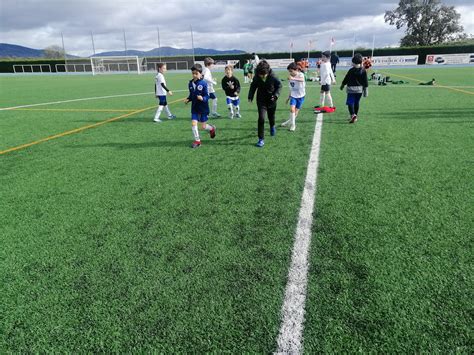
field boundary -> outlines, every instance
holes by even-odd
[[[470,95],[474,95],[474,92],[471,92],[463,90],[449,86],[440,85],[436,84],[437,85],[429,86],[430,87],[434,87],[443,88],[454,91],[459,92]],[[413,80],[419,82],[424,82],[424,81],[411,77],[401,75],[397,74],[389,73],[385,72],[381,72],[382,74],[394,76],[407,79],[409,80]]]
[[[0,108],[0,111],[20,109],[21,108],[33,107],[40,106],[58,104],[73,102],[92,100],[96,100],[112,98],[123,97],[133,96],[148,95],[153,95],[155,92],[147,92],[143,93],[137,93],[125,94],[105,96],[82,98],[67,100],[51,102],[32,104],[16,106],[3,108]],[[185,90],[172,90],[174,94],[174,92],[188,92],[188,89]]]
[[[301,200],[301,205],[298,218],[298,222],[294,237],[294,242],[292,254],[291,265],[288,274],[288,279],[285,294],[285,299],[281,310],[282,318],[277,344],[278,348],[276,353],[301,353],[303,349],[302,342],[303,328],[307,287],[307,277],[309,266],[308,258],[309,254],[312,231],[313,214],[317,187],[317,178],[323,119],[323,115],[321,112],[317,117],[310,155],[307,168],[307,173],[303,192]]]
[[[81,127],[61,133],[54,135],[32,142],[0,151],[0,155],[19,150],[58,138],[77,133],[81,132],[88,129],[93,128],[121,119],[131,116],[135,114],[143,112],[152,109],[156,109],[157,105],[146,107],[126,114],[115,117],[89,125]],[[180,99],[176,100],[169,103],[170,104],[185,100],[185,97]]]

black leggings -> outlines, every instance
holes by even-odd
[[[271,106],[262,105],[258,105],[258,138],[260,139],[264,139],[264,132],[265,116],[268,116],[270,127],[274,127],[275,125],[275,120],[276,104]]]
[[[356,115],[358,114],[359,108],[359,103],[351,105],[348,105],[349,114],[350,112],[351,116],[355,114]]]

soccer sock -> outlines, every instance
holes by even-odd
[[[357,116],[358,114],[359,108],[359,104],[354,104],[354,112]]]
[[[213,113],[217,113],[217,98],[212,100],[213,101],[212,106],[212,111]]]
[[[196,125],[194,126],[192,126],[192,130],[195,142],[196,141],[200,141],[199,133],[198,128],[198,126]]]
[[[332,96],[330,92],[329,91],[326,95],[329,101],[329,107],[333,107],[333,103]]]
[[[173,115],[172,114],[169,109],[169,107],[167,104],[165,107],[164,105],[167,115],[169,116]]]
[[[240,112],[240,108],[238,104],[237,106],[234,106],[234,112],[238,114]]]
[[[158,106],[158,108],[156,112],[155,117],[156,120],[160,118],[161,113],[163,109],[163,106]]]
[[[208,124],[207,123],[204,129],[209,132],[210,131],[214,128],[210,125]]]
[[[325,98],[325,92],[322,92],[320,95],[320,106],[322,107],[324,106]]]
[[[291,114],[290,112],[290,123],[292,127],[293,125],[294,127],[295,123],[296,114],[292,112]]]
[[[232,104],[228,104],[228,108],[229,112],[233,115],[234,113],[233,109],[233,105]]]

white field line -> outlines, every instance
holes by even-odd
[[[386,86],[382,86],[376,85],[368,86],[371,88],[388,88],[386,87],[395,88],[426,88],[424,89],[433,88],[465,88],[470,89],[474,88],[474,86],[451,86],[425,85],[417,85],[397,84],[393,84],[391,85],[387,84]]]
[[[307,172],[298,220],[297,228],[295,232],[291,264],[289,271],[284,303],[281,311],[282,321],[277,342],[278,349],[275,353],[298,354],[302,352],[303,348],[302,340],[305,309],[305,304],[307,289],[307,276],[309,265],[308,255],[309,255],[314,206],[317,182],[317,173],[319,162],[319,156],[323,118],[323,114],[318,114],[313,139],[311,151],[308,163]]]
[[[75,99],[60,101],[42,103],[26,105],[17,106],[13,107],[0,108],[0,111],[7,110],[12,110],[20,108],[23,108],[48,105],[57,104],[58,104],[81,101],[94,100],[113,98],[120,97],[136,96],[145,95],[151,95],[155,93],[153,92],[148,92],[144,93],[124,94],[116,95],[96,97],[84,98]],[[172,90],[174,94],[174,92],[184,92],[189,90]]]

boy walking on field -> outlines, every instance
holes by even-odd
[[[294,62],[288,65],[287,69],[289,73],[289,78],[288,76],[290,91],[289,96],[287,100],[290,104],[290,118],[286,121],[281,124],[282,127],[289,126],[289,131],[295,131],[296,127],[295,120],[301,108],[305,98],[305,79],[300,67]]]
[[[237,118],[241,118],[240,111],[240,98],[239,100],[240,89],[241,89],[239,80],[233,75],[233,68],[230,64],[225,67],[225,75],[223,78],[221,83],[226,95],[226,102],[228,107],[229,113],[229,119]]]
[[[320,81],[321,85],[320,98],[320,107],[324,107],[326,98],[328,99],[329,107],[334,108],[334,106],[330,90],[332,84],[336,83],[334,74],[331,67],[330,60],[330,51],[326,51],[322,53],[322,58],[320,66]]]
[[[212,77],[211,69],[213,64],[214,64],[214,60],[212,58],[208,57],[203,60],[205,61],[204,62],[205,68],[203,68],[202,73],[203,80],[205,80],[207,84],[208,87],[209,97],[212,101],[212,103],[211,116],[217,118],[221,116],[217,113],[217,98],[215,94],[214,84],[215,85],[217,84],[216,80]]]
[[[368,82],[367,73],[362,66],[363,59],[361,54],[357,53],[352,59],[352,63],[353,67],[348,71],[343,81],[342,81],[340,89],[343,90],[345,85],[347,85],[347,98],[346,102],[350,115],[350,123],[354,123],[357,122],[357,117],[359,110],[359,103],[362,96],[367,97],[368,95]]]
[[[258,147],[264,147],[264,129],[265,119],[267,115],[270,125],[270,132],[271,136],[275,136],[276,132],[275,121],[275,114],[277,106],[277,100],[280,94],[282,85],[280,81],[273,73],[267,61],[261,60],[256,68],[256,74],[251,84],[248,96],[249,103],[252,103],[256,90],[257,92],[258,122],[258,141],[256,145]]]
[[[186,104],[190,102],[192,103],[191,110],[191,115],[192,129],[194,140],[191,147],[193,148],[197,148],[201,146],[201,142],[198,127],[198,122],[201,122],[201,128],[209,133],[211,139],[215,138],[216,132],[216,127],[208,124],[209,107],[208,103],[209,97],[207,82],[202,79],[202,66],[199,64],[194,64],[191,69],[192,73],[192,81],[191,79],[188,86],[189,90],[189,95],[185,102]]]
[[[154,123],[160,123],[163,121],[159,118],[164,108],[168,116],[168,119],[173,119],[177,117],[171,113],[168,106],[166,98],[168,94],[171,96],[174,94],[166,87],[166,81],[164,75],[167,70],[166,63],[158,63],[157,65],[158,73],[155,78],[155,95],[159,102],[159,105],[154,118]]]

